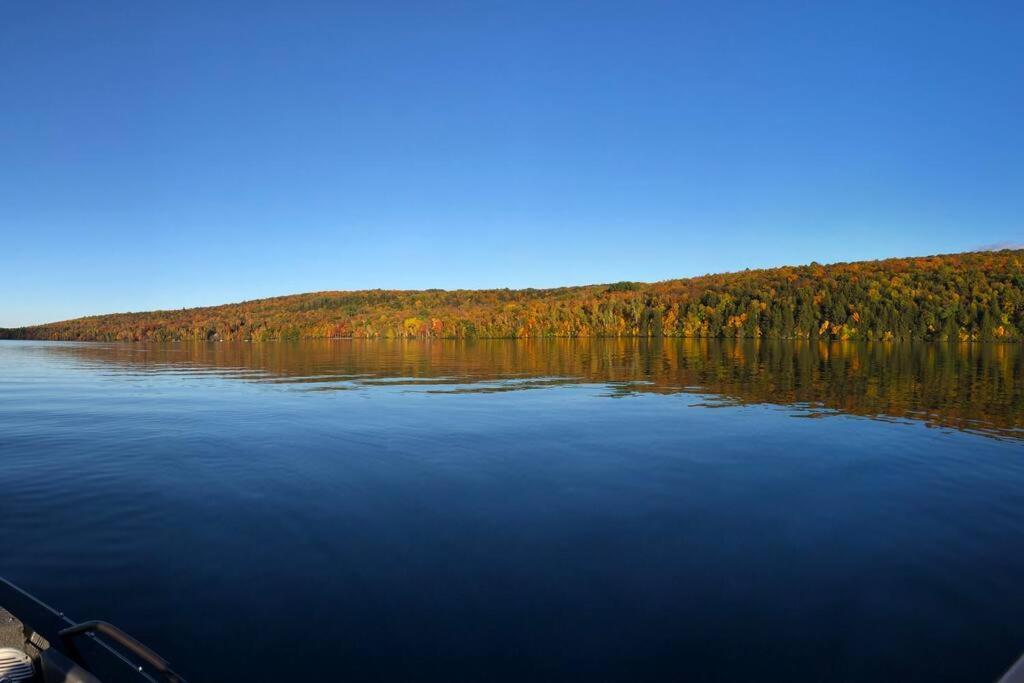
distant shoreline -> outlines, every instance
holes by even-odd
[[[636,338],[979,341],[1017,342],[1024,339],[1024,250],[999,251],[754,270],[651,283],[626,282],[547,289],[525,289],[316,292],[200,308],[102,315],[13,329],[0,329],[0,338],[63,341],[292,341],[302,339],[467,339]]]
[[[0,328],[0,341],[43,342],[66,344],[124,344],[128,345],[157,344],[297,344],[307,342],[322,342],[349,341],[378,343],[383,342],[464,342],[468,343],[505,341],[512,342],[589,341],[633,340],[654,342],[679,341],[742,343],[756,342],[771,343],[840,344],[907,344],[911,343],[969,345],[978,344],[1019,345],[1024,344],[1023,339],[919,339],[915,338],[897,339],[842,339],[819,337],[812,338],[798,337],[700,337],[666,336],[658,337],[633,335],[611,336],[571,336],[504,337],[304,337],[297,339],[263,339],[259,340],[241,339],[215,340],[189,339],[155,340],[49,339],[29,337],[3,336],[7,329]]]

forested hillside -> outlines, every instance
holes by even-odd
[[[265,340],[340,337],[510,337],[641,336],[976,340],[1021,340],[1024,336],[1024,249],[938,256],[754,270],[645,284],[632,282],[538,290],[456,290],[323,292],[280,297],[212,307],[96,316],[0,332],[6,338],[69,340]]]

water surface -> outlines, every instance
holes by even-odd
[[[0,558],[0,572],[77,618],[107,618],[151,644],[194,680],[292,680],[329,672],[341,680],[666,680],[992,680],[1024,649],[1024,354],[1018,345],[895,345],[613,340],[444,342],[339,340],[291,344],[79,344],[0,341],[0,527],[11,544]]]

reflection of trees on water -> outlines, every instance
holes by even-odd
[[[860,416],[910,418],[938,426],[974,430],[1024,440],[1024,353],[1018,344],[873,343],[627,339],[462,340],[344,340],[289,343],[61,344],[46,346],[48,353],[70,354],[80,361],[94,362],[126,372],[210,373],[250,381],[303,382],[350,387],[383,382],[420,385],[424,390],[509,391],[533,389],[568,382],[607,384],[611,394],[696,392],[716,395],[731,402],[815,406]]]

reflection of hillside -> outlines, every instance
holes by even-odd
[[[186,343],[159,345],[53,345],[49,352],[73,354],[79,361],[96,362],[132,372],[199,372],[257,381],[340,383],[365,383],[389,378],[394,382],[441,385],[503,382],[499,390],[517,390],[549,385],[558,379],[611,384],[613,392],[674,393],[684,391],[714,394],[742,403],[811,404],[855,415],[911,418],[935,425],[1024,439],[1024,353],[1018,344],[921,344],[774,342],[698,340],[646,340],[625,338],[580,340],[372,341],[347,340],[288,343]]]

